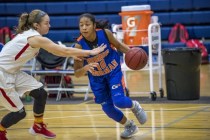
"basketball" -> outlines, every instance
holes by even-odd
[[[128,68],[132,69],[133,70],[139,70],[143,68],[144,68],[147,63],[148,59],[148,56],[146,52],[141,48],[135,47],[136,48],[131,48],[125,55],[125,62]]]

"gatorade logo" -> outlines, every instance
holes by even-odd
[[[135,27],[135,17],[129,17],[127,20],[127,26],[130,27]]]
[[[132,17],[126,16],[125,21],[126,19],[127,28],[125,29],[129,31],[127,32],[129,36],[136,36],[137,32],[136,29],[137,31],[137,26],[139,25],[140,21],[140,16],[136,16]]]

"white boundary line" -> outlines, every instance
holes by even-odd
[[[97,114],[93,115],[95,114],[85,115],[71,116],[56,117],[46,118],[44,118],[45,120],[48,119],[48,120],[52,119],[56,119],[61,118],[59,119],[71,118],[86,117],[102,116],[106,115],[107,114],[102,113],[104,114]],[[180,108],[166,109],[161,108],[162,111],[173,110],[178,110],[176,111],[181,110],[183,110],[193,108],[197,108],[210,107],[210,105],[208,106],[202,106],[188,107]],[[33,119],[24,119],[27,120],[35,120]],[[133,113],[130,111],[128,112],[127,113],[131,114],[129,113]],[[148,112],[152,112],[152,108],[151,111],[145,111]],[[55,110],[57,112],[60,110]],[[123,112],[125,112],[124,109]],[[84,112],[86,112],[85,110]]]

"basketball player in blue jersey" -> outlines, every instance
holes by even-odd
[[[79,27],[81,35],[77,40],[77,42],[75,45],[76,48],[86,50],[91,50],[103,44],[107,46],[105,50],[99,54],[94,56],[86,57],[83,61],[79,61],[75,60],[74,66],[75,72],[75,77],[80,77],[88,72],[88,76],[90,83],[90,85],[95,97],[95,103],[101,104],[102,108],[106,115],[116,121],[125,126],[125,128],[121,135],[122,138],[131,138],[134,134],[138,132],[138,128],[132,120],[127,119],[120,109],[130,108],[140,123],[140,124],[144,124],[147,120],[147,116],[145,112],[137,101],[133,101],[128,97],[124,95],[124,88],[125,88],[123,80],[123,75],[121,70],[120,61],[120,57],[117,52],[118,51],[125,53],[129,50],[129,47],[115,39],[110,30],[106,29],[97,29],[98,24],[95,21],[94,16],[88,13],[84,13],[86,14],[81,15],[79,19]],[[111,47],[114,46],[115,48]]]

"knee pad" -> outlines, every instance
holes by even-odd
[[[115,98],[113,100],[115,106],[119,108],[131,108],[132,106],[132,100],[129,98],[125,96],[121,97]]]
[[[40,102],[44,104],[46,103],[47,95],[47,93],[43,87],[40,87],[42,88],[32,90],[29,95],[33,97],[34,99],[39,101]]]
[[[8,114],[2,119],[1,123],[3,127],[8,128],[13,125],[15,124],[24,118],[25,118],[26,114],[24,107],[22,109],[16,112],[11,112]]]
[[[42,87],[38,89],[36,89],[31,91],[29,95],[33,97],[35,100],[34,99],[34,104],[33,109],[34,113],[38,114],[42,114],[44,111],[47,98],[47,93],[43,87]]]
[[[123,113],[112,104],[110,104],[105,103],[101,105],[103,106],[102,107],[103,111],[107,114],[107,116],[111,118],[117,122],[120,122],[121,121],[123,117]]]

